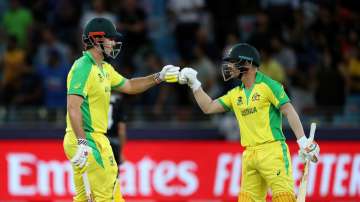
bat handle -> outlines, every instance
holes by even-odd
[[[310,142],[313,142],[316,128],[316,124],[314,121],[312,124],[311,122],[310,133],[309,138]]]

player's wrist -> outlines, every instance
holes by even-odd
[[[88,145],[88,141],[86,139],[82,138],[79,138],[77,139],[78,145],[83,145],[87,146]]]
[[[160,84],[163,80],[161,77],[161,72],[156,72],[158,73],[153,74],[153,77],[156,84]]]
[[[201,82],[197,79],[195,77],[195,79],[190,86],[190,87],[194,93],[196,91],[201,87]]]
[[[305,135],[303,136],[297,140],[298,146],[299,144],[300,149],[304,149],[308,146],[309,142],[306,136]]]

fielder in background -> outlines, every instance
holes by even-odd
[[[195,98],[202,111],[206,114],[210,114],[231,111],[234,113],[238,121],[241,135],[241,144],[245,149],[242,158],[242,171],[241,188],[238,200],[240,202],[265,202],[268,188],[272,190],[272,201],[277,202],[295,202],[294,183],[290,155],[282,129],[282,115],[286,116],[291,127],[297,139],[301,155],[302,156],[314,162],[317,162],[320,150],[318,144],[307,139],[298,115],[291,103],[281,84],[273,80],[259,71],[260,65],[260,56],[256,48],[248,44],[241,43],[235,45],[225,52],[223,59],[222,71],[225,82],[231,79],[240,79],[242,84],[230,90],[226,94],[215,100],[211,98],[202,90],[200,81],[197,78],[197,72],[191,68],[185,68],[181,70],[179,78],[179,83],[188,85],[192,90]]]
[[[110,98],[109,118],[107,135],[110,142],[111,147],[113,151],[115,160],[118,166],[119,166],[124,162],[125,158],[123,153],[123,149],[125,145],[126,141],[127,133],[127,128],[126,123],[127,117],[125,112],[124,101],[122,95],[117,93],[113,93]]]
[[[120,36],[112,22],[104,18],[94,18],[86,24],[83,34],[83,42],[85,45],[85,50],[82,57],[75,61],[67,77],[67,126],[63,144],[66,156],[72,162],[73,168],[73,175],[76,194],[73,199],[76,202],[83,202],[93,200],[97,202],[107,201],[123,202],[117,178],[118,172],[118,166],[114,160],[114,156],[107,137],[105,136],[108,126],[108,115],[111,91],[117,91],[128,94],[138,94],[163,81],[170,82],[177,82],[179,72],[179,68],[171,65],[164,66],[161,71],[152,75],[131,79],[127,79],[117,73],[111,65],[104,61],[104,57],[110,57],[114,58],[118,55],[121,45]]]

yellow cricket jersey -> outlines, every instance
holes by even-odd
[[[108,124],[108,114],[110,99],[111,89],[125,84],[126,79],[114,70],[114,69],[110,64],[103,62],[101,68],[96,64],[90,52],[84,51],[82,57],[75,61],[67,77],[67,94],[72,94],[82,96],[84,100],[81,106],[81,110],[83,121],[83,128],[86,134],[95,132],[96,133],[106,133]],[[68,113],[66,119],[67,125],[66,132],[73,132],[70,122]]]
[[[250,146],[256,146],[260,144],[277,140],[285,140],[282,130],[282,115],[278,108],[290,101],[281,84],[258,71],[256,74],[255,82],[251,89],[246,89],[243,84],[230,90],[227,94],[219,98],[218,101],[226,110],[231,110],[234,112],[239,124],[241,139],[241,145],[245,147]]]

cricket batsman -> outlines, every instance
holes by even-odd
[[[124,200],[121,195],[118,180],[117,182],[118,168],[108,139],[105,135],[108,127],[108,115],[110,100],[110,95],[113,90],[129,94],[135,94],[140,93],[163,81],[170,82],[177,82],[179,71],[179,67],[168,65],[164,66],[160,72],[148,76],[131,79],[127,79],[115,71],[113,67],[108,63],[104,61],[104,57],[110,57],[115,58],[120,51],[121,43],[120,39],[121,34],[117,32],[113,23],[105,18],[94,18],[88,22],[84,29],[82,39],[85,46],[85,50],[82,57],[75,61],[67,77],[67,125],[66,132],[63,143],[64,150],[67,157],[72,163],[76,194],[73,199],[74,202],[81,202],[90,201],[84,186],[89,184],[91,190],[92,202],[108,202],[112,201],[119,202],[123,202]],[[87,180],[84,180],[83,172],[85,172]]]
[[[317,162],[320,149],[317,143],[307,139],[298,115],[291,103],[281,84],[273,80],[259,71],[261,63],[259,52],[251,45],[244,43],[240,43],[235,45],[225,52],[223,59],[222,72],[225,81],[232,79],[240,79],[242,84],[232,89],[222,96],[213,101],[203,90],[200,82],[197,78],[197,72],[191,68],[183,68],[180,73],[179,80],[179,84],[186,84],[192,89],[195,99],[202,111],[206,114],[218,113],[228,111],[232,111],[237,119],[239,125],[241,137],[241,144],[245,149],[242,158],[242,171],[241,188],[238,199],[239,202],[265,202],[268,188],[272,189],[272,201],[277,202],[295,202],[294,183],[290,155],[282,129],[282,115],[286,116],[292,130],[296,136],[299,147],[301,156],[314,162]]]

